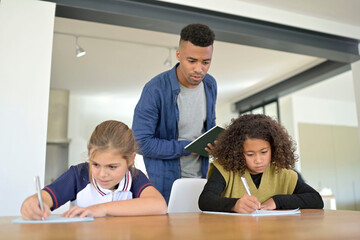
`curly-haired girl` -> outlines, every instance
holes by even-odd
[[[298,157],[294,154],[295,148],[295,144],[282,126],[270,117],[260,114],[248,114],[233,120],[226,130],[219,136],[215,147],[211,152],[215,159],[210,165],[208,175],[208,181],[199,199],[199,206],[201,210],[208,211],[220,211],[246,213],[250,213],[257,209],[271,210],[276,209],[311,208],[323,208],[323,202],[321,197],[318,192],[301,180],[296,172],[292,170]],[[244,176],[248,183],[250,191],[252,195],[248,195],[244,186],[240,178]]]

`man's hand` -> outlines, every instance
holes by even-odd
[[[206,146],[205,149],[209,154],[210,155],[212,155],[212,151],[213,151],[217,142],[215,139],[214,144],[214,145],[210,143],[207,144],[207,148]]]

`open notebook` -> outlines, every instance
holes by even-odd
[[[94,218],[92,217],[83,217],[85,218],[75,217],[69,218],[65,217],[61,217],[61,215],[59,214],[52,214],[45,220],[23,220],[21,217],[13,220],[12,223],[59,223],[78,222],[83,222],[94,221]]]
[[[299,209],[294,209],[292,210],[257,210],[253,212],[248,214],[238,213],[222,212],[204,211],[203,212],[203,213],[210,214],[220,214],[229,215],[248,216],[271,216],[284,215],[288,215],[297,214],[301,213]]]

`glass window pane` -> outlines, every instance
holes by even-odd
[[[254,114],[264,114],[263,109],[262,107],[258,107],[260,108],[253,109],[251,112]]]
[[[272,102],[272,103],[265,105],[265,114],[271,117],[276,120],[278,120],[278,119],[277,102]]]

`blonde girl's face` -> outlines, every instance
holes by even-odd
[[[271,159],[271,147],[269,142],[261,139],[248,139],[244,142],[243,146],[243,150],[246,161],[247,168],[250,173],[253,174],[258,174],[264,172],[266,168],[270,165]]]
[[[128,168],[128,167],[132,165],[134,159],[132,159],[128,162],[124,157],[112,149],[107,149],[102,151],[97,151],[94,155],[91,150],[89,155],[93,157],[90,160],[90,166],[92,175],[95,179],[98,185],[105,189],[113,190],[116,185],[120,183],[120,182],[124,177]],[[133,155],[135,158],[135,153]]]

